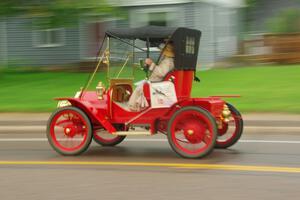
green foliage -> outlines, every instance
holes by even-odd
[[[267,22],[267,26],[270,32],[273,33],[287,33],[300,32],[300,9],[292,8],[293,9],[288,9],[283,11],[277,16],[271,19]]]
[[[3,16],[8,16],[13,15],[18,13],[19,10],[20,12],[20,8],[18,8],[18,2],[20,1],[16,0],[1,0],[0,3],[0,17]]]
[[[245,2],[247,6],[252,8],[256,6],[257,4],[257,0],[246,0]]]
[[[44,28],[60,27],[73,26],[78,25],[78,20],[86,18],[98,18],[96,19],[111,17],[120,17],[125,16],[123,12],[118,8],[114,7],[108,4],[106,0],[49,0],[42,1],[38,0],[0,0],[0,17],[3,16],[20,15],[28,17],[35,17],[35,23],[37,27]]]

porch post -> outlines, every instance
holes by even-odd
[[[88,44],[85,44],[84,38],[84,34],[83,31],[84,27],[82,23],[84,23],[84,21],[79,18],[78,21],[79,38],[79,59],[80,61],[84,60],[86,56],[85,53],[85,46],[83,46]]]
[[[4,66],[8,64],[7,41],[7,31],[6,18],[2,18],[1,20],[0,18],[0,63],[3,67]]]

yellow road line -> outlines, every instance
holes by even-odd
[[[264,172],[271,172],[294,173],[300,173],[300,167],[288,167],[266,166],[262,166],[240,165],[231,165],[209,164],[203,164],[181,163],[170,163],[134,162],[111,162],[89,161],[0,161],[0,165],[71,165],[102,166],[125,166],[148,167],[166,167],[186,169],[196,169],[219,170],[241,171]]]

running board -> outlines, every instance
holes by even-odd
[[[149,131],[118,131],[112,134],[115,135],[124,136],[127,135],[151,135],[151,132]]]

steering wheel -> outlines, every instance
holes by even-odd
[[[140,66],[142,70],[146,73],[146,75],[147,79],[149,75],[148,74],[150,65],[149,67],[149,65],[144,63],[144,60],[140,59]]]

